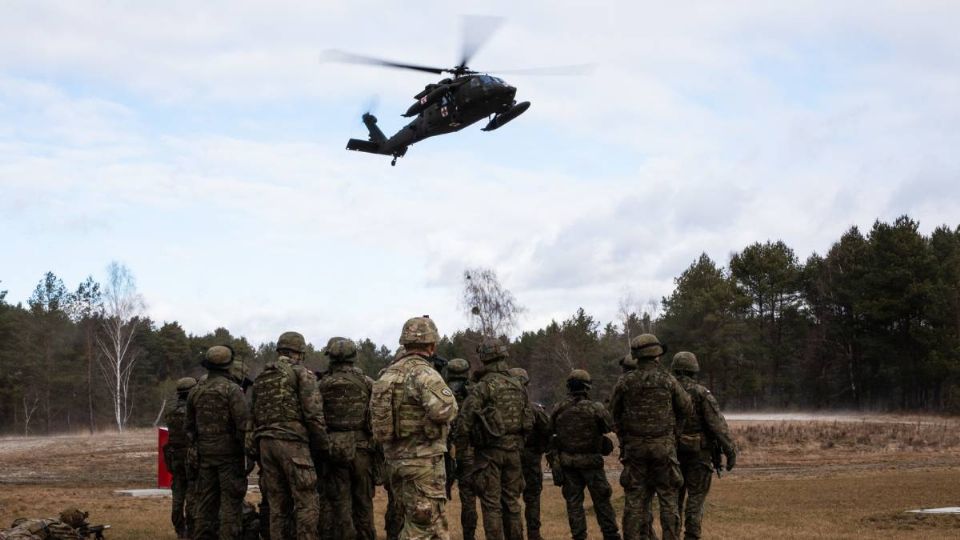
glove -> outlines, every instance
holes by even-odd
[[[248,456],[246,459],[246,463],[245,472],[244,476],[249,476],[253,471],[257,463],[256,460]]]
[[[736,461],[736,452],[732,449],[726,452],[725,451],[726,461],[726,468],[725,466],[726,471],[730,471],[735,467]]]

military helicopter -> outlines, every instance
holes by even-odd
[[[498,77],[470,69],[467,63],[503,22],[499,17],[464,16],[464,38],[460,62],[452,68],[443,68],[404,63],[332,50],[325,53],[325,60],[381,66],[452,76],[428,85],[414,97],[415,101],[402,116],[415,118],[388,139],[378,126],[376,117],[368,111],[361,116],[369,134],[368,140],[350,138],[346,146],[348,150],[392,156],[391,165],[396,165],[397,159],[405,155],[410,145],[433,136],[456,132],[485,118],[489,119],[482,131],[494,131],[524,113],[530,106],[529,100],[518,103],[515,99],[517,89]],[[515,73],[544,74],[574,74],[589,66],[563,66],[528,70],[509,70]]]

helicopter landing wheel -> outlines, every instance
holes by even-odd
[[[391,162],[391,166],[395,166],[398,158],[394,157]]]

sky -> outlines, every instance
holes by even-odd
[[[406,318],[429,313],[444,334],[468,324],[459,301],[463,269],[489,266],[526,309],[519,328],[533,329],[583,308],[603,321],[614,320],[621,297],[641,306],[671,293],[674,279],[703,252],[725,266],[731,254],[756,241],[784,240],[801,258],[824,252],[846,229],[909,214],[928,232],[940,224],[960,225],[960,3],[950,1],[644,2],[272,1],[149,1],[4,2],[0,24],[0,288],[11,302],[25,301],[44,273],[52,270],[72,289],[89,274],[103,281],[110,260],[129,266],[154,321],[179,321],[188,332],[203,334],[221,325],[256,342],[272,340],[284,330],[299,330],[316,344],[341,334],[393,345]],[[371,105],[387,133],[407,123],[400,116],[434,75],[320,62],[323,51],[333,48],[415,63],[453,67],[458,59],[462,14],[501,15],[507,21],[471,62],[478,71],[588,63],[596,69],[581,77],[504,76],[532,106],[525,114],[496,132],[482,133],[479,125],[413,146],[394,168],[386,157],[344,151],[347,138],[367,135],[359,117]]]

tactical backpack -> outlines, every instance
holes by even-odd
[[[420,434],[429,439],[434,439],[440,436],[440,429],[425,429],[425,412],[422,405],[407,395],[406,376],[416,367],[420,366],[432,370],[431,365],[420,356],[412,355],[399,360],[385,369],[380,377],[373,385],[370,403],[370,413],[372,433],[375,441],[382,444]]]

